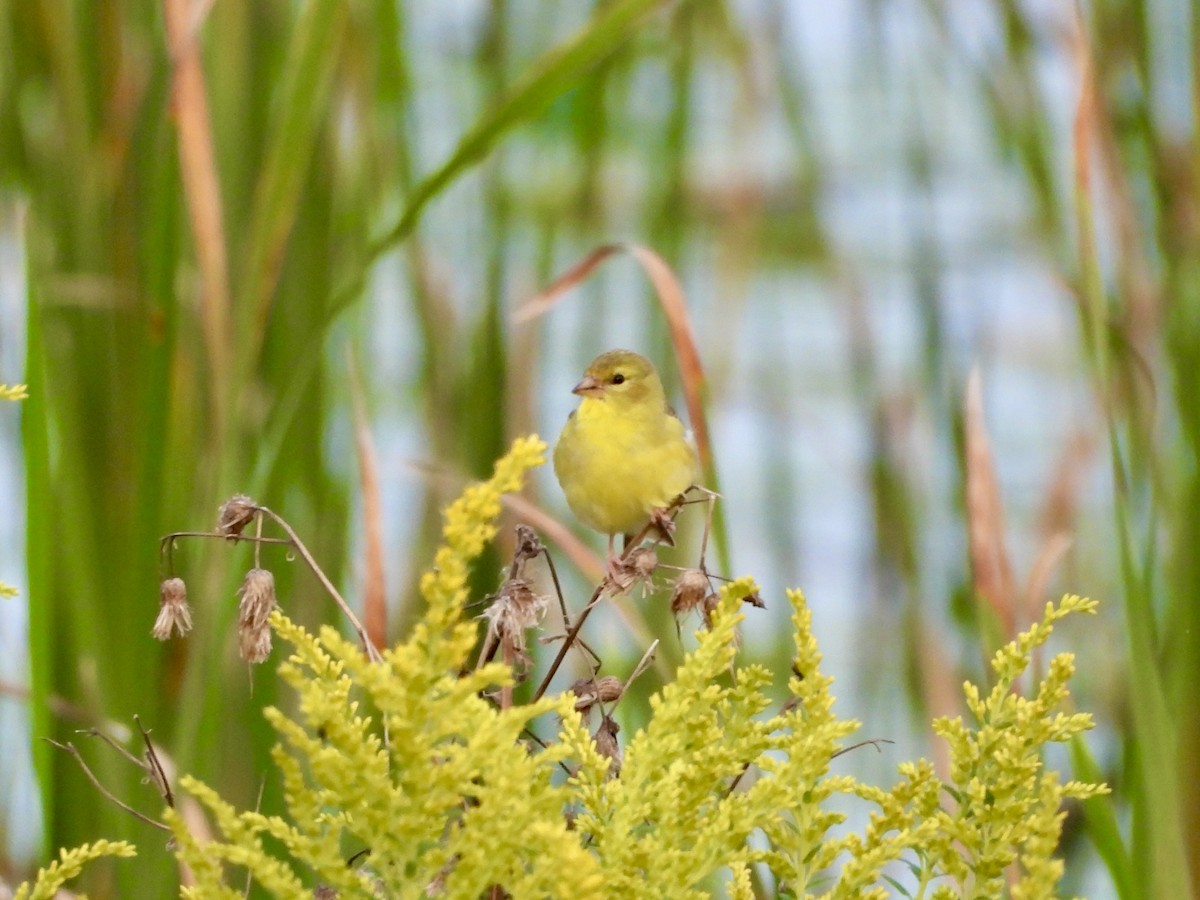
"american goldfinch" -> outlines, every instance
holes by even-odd
[[[574,515],[590,527],[608,536],[610,570],[614,562],[613,541],[615,534],[632,534],[696,481],[699,473],[698,458],[681,421],[669,410],[660,378],[652,362],[631,350],[611,350],[594,359],[572,392],[582,397],[578,409],[571,413],[554,449],[554,471]]]

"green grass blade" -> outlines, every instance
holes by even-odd
[[[1109,795],[1090,798],[1083,802],[1084,816],[1087,832],[1112,877],[1118,899],[1123,900],[1139,900],[1146,895],[1135,877],[1132,859],[1123,839],[1117,819],[1113,798]],[[1075,737],[1070,744],[1073,777],[1078,780],[1099,784],[1105,781],[1104,775],[1082,737]]]
[[[426,205],[464,172],[482,160],[502,137],[515,126],[537,115],[566,90],[574,86],[581,75],[599,63],[629,39],[638,21],[656,7],[664,5],[664,0],[618,0],[606,6],[572,38],[544,54],[512,88],[488,110],[463,137],[450,157],[435,171],[414,188],[397,223],[373,242],[370,253],[371,261],[403,240],[413,229]]]
[[[285,245],[296,218],[313,155],[320,142],[320,132],[330,124],[329,99],[335,71],[339,62],[338,50],[348,14],[346,5],[338,0],[312,0],[305,7],[292,35],[269,128],[264,163],[256,186],[242,309],[254,314],[252,320],[243,317],[239,340],[251,342],[250,361],[262,341],[268,318],[269,307],[276,288]]]

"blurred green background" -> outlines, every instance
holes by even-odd
[[[0,382],[29,382],[32,399],[0,409],[0,574],[24,593],[0,611],[0,875],[18,879],[54,847],[105,837],[137,840],[142,858],[92,874],[93,896],[165,896],[176,877],[160,836],[100,799],[72,761],[36,738],[73,738],[110,789],[152,815],[161,803],[135,769],[74,729],[129,730],[137,713],[176,765],[252,806],[267,768],[270,737],[256,710],[277,697],[269,668],[248,675],[233,650],[234,591],[251,559],[246,547],[180,545],[175,564],[187,580],[198,626],[186,641],[152,642],[162,533],[211,526],[219,502],[243,490],[287,517],[355,604],[364,584],[364,514],[352,416],[355,358],[376,449],[391,635],[412,618],[413,582],[431,555],[439,507],[522,431],[553,437],[574,401],[568,391],[589,358],[614,345],[652,354],[678,392],[667,328],[642,272],[619,257],[541,320],[517,328],[511,312],[599,244],[628,239],[660,252],[683,280],[703,357],[733,572],[758,576],[769,608],[747,623],[747,653],[786,671],[785,585],[806,589],[843,713],[896,744],[838,760],[865,778],[890,783],[897,761],[935,753],[925,722],[956,711],[961,679],[982,677],[997,640],[1065,589],[1100,599],[1102,618],[1065,627],[1055,646],[1079,651],[1078,704],[1099,720],[1088,742],[1052,764],[1111,783],[1114,795],[1069,812],[1064,843],[1068,890],[1096,897],[1187,897],[1200,890],[1200,718],[1192,695],[1200,675],[1200,455],[1199,12],[1180,0],[1102,0],[1078,4],[995,0],[460,2],[429,0],[163,0],[0,0]],[[966,501],[964,394],[977,364],[1005,526]],[[272,559],[285,609],[308,624],[333,615],[313,577],[279,555]],[[596,616],[590,638],[615,673],[626,673],[645,647],[616,616]],[[669,662],[681,652],[672,624],[652,605],[647,615]],[[544,509],[569,521],[553,476],[540,472],[535,493]],[[652,676],[625,709],[627,736],[643,714]],[[498,555],[479,566],[480,594],[494,586]],[[999,594],[979,574],[988,559],[1001,574]],[[579,605],[587,584],[571,573],[567,593]],[[984,549],[971,564],[969,525]]]

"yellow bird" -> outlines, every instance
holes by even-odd
[[[681,421],[669,410],[660,378],[651,361],[633,351],[614,349],[594,359],[573,391],[582,398],[577,410],[571,414],[554,449],[554,470],[572,513],[586,525],[608,536],[610,571],[614,562],[613,541],[616,534],[632,534],[696,481],[699,474],[698,457]]]

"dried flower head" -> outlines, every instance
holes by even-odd
[[[257,510],[257,506],[251,498],[243,494],[236,494],[219,507],[217,530],[220,534],[230,537],[235,537],[241,534],[245,527],[253,518]]]
[[[540,623],[547,607],[546,598],[534,592],[528,582],[522,578],[513,578],[506,581],[493,601],[482,615],[488,620],[490,635],[520,652],[525,650],[525,631],[535,627]]]
[[[759,590],[756,589],[742,599],[744,603],[759,609],[766,609],[766,605],[762,598]]]
[[[619,725],[611,716],[604,716],[593,737],[598,753],[610,761],[607,777],[611,779],[619,776],[622,764],[622,757],[617,736],[620,730]]]
[[[251,663],[259,663],[265,660],[271,651],[271,631],[268,618],[277,605],[274,575],[266,569],[253,568],[247,572],[239,592],[240,598],[238,628],[239,650],[243,659]]]
[[[615,676],[607,675],[597,679],[587,678],[578,679],[572,686],[571,691],[576,695],[575,708],[577,712],[586,713],[597,703],[607,703],[616,701],[623,694],[624,684]]]
[[[517,524],[516,529],[516,546],[514,554],[514,562],[520,563],[534,558],[541,554],[544,548],[533,528],[524,524]]]
[[[671,507],[652,511],[649,523],[651,527],[649,536],[661,543],[671,546],[675,545],[674,536],[676,525],[673,514],[676,508],[673,503]]]
[[[176,629],[181,637],[192,629],[191,612],[187,601],[186,586],[182,578],[174,577],[162,581],[160,588],[160,609],[151,633],[157,640],[168,640]]]
[[[711,592],[708,576],[702,569],[690,568],[683,571],[675,583],[671,600],[671,611],[678,616],[683,614],[702,604]]]
[[[643,594],[650,585],[651,578],[658,566],[657,554],[652,546],[643,546],[634,550],[624,557],[613,562],[609,571],[609,577],[614,588],[621,593],[626,593],[640,582],[643,586]]]

